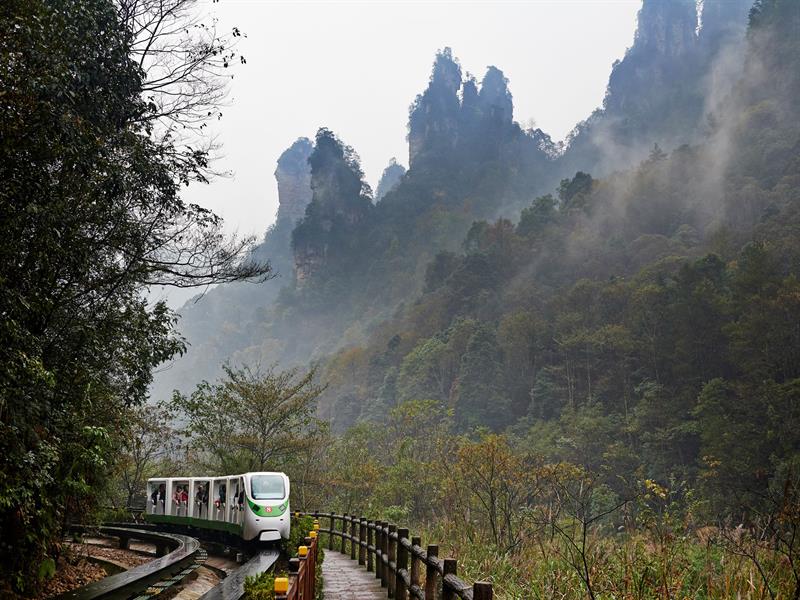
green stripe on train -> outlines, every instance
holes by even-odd
[[[223,531],[237,535],[241,535],[243,531],[243,527],[238,524],[202,519],[198,518],[166,515],[145,514],[145,520],[155,523],[163,523],[193,526],[199,528]]]
[[[248,498],[247,501],[249,507],[254,514],[260,517],[278,517],[284,514],[288,506],[288,500],[281,505],[271,506],[262,506],[255,503]]]

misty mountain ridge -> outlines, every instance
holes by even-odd
[[[781,274],[796,264],[796,180],[800,139],[792,111],[797,62],[787,32],[794,15],[791,2],[759,2],[748,20],[748,2],[704,2],[699,16],[695,2],[644,1],[633,45],[613,67],[603,106],[577,126],[564,144],[555,143],[541,130],[523,130],[513,119],[512,95],[501,69],[489,67],[481,82],[464,74],[449,48],[437,54],[428,88],[412,103],[409,120],[409,170],[391,162],[373,196],[363,180],[356,154],[329,131],[321,130],[314,142],[301,138],[279,158],[276,174],[280,204],[277,219],[254,254],[271,260],[280,277],[263,285],[234,284],[219,287],[181,309],[180,328],[190,344],[187,355],[156,377],[152,396],[165,398],[173,387],[187,391],[199,380],[216,378],[221,362],[290,366],[318,363],[320,377],[329,385],[318,410],[339,430],[361,419],[377,419],[387,409],[408,399],[433,399],[454,411],[459,427],[506,427],[525,420],[551,422],[582,405],[600,407],[606,414],[622,414],[613,397],[640,404],[645,382],[664,380],[639,364],[619,381],[596,364],[599,349],[633,365],[636,351],[607,348],[637,345],[628,310],[641,285],[667,285],[684,266],[712,251],[719,259],[718,271],[752,240],[779,239]],[[700,389],[695,385],[673,392],[689,411]],[[598,372],[589,386],[575,374],[576,364]],[[608,299],[612,308],[591,307]],[[722,366],[713,374],[731,374]]]

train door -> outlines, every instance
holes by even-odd
[[[187,479],[178,479],[173,480],[172,495],[172,505],[174,510],[173,515],[181,517],[185,517],[189,516],[189,497],[191,482]]]
[[[165,515],[167,497],[167,479],[158,479],[148,480],[147,487],[147,493],[146,514]]]
[[[236,505],[237,507],[237,518],[236,522],[240,525],[244,525],[244,506],[246,493],[245,492],[245,481],[243,476],[240,476],[237,481],[237,485],[238,489]]]
[[[226,521],[227,509],[227,479],[223,478],[214,478],[211,483],[211,506],[210,504],[211,513],[210,518],[215,521]]]
[[[209,519],[209,506],[210,480],[205,478],[192,478],[190,486],[190,516],[199,519]]]
[[[239,483],[238,478],[228,478],[228,506],[227,521],[230,523],[238,523],[238,507]]]

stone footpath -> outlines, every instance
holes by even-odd
[[[387,597],[386,590],[381,588],[380,580],[376,578],[374,573],[368,572],[355,561],[337,551],[326,550],[322,568],[324,583],[323,587],[325,600],[382,600]]]

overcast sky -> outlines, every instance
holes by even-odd
[[[214,210],[225,219],[227,231],[261,236],[274,220],[278,201],[274,173],[277,158],[298,136],[312,137],[320,126],[328,127],[359,153],[367,179],[373,189],[392,156],[407,167],[406,131],[409,104],[426,88],[436,51],[449,45],[465,71],[481,79],[488,64],[504,70],[514,99],[515,120],[528,127],[532,121],[558,141],[601,104],[611,67],[632,43],[640,0],[542,0],[523,2],[392,2],[375,0],[359,2],[270,2],[262,0],[203,0],[203,10],[217,16],[221,31],[237,25],[247,36],[238,46],[248,63],[236,68],[223,118],[213,125],[224,155],[215,167],[234,173],[231,177],[187,188],[185,198]],[[187,294],[170,294],[170,304],[178,306]]]

